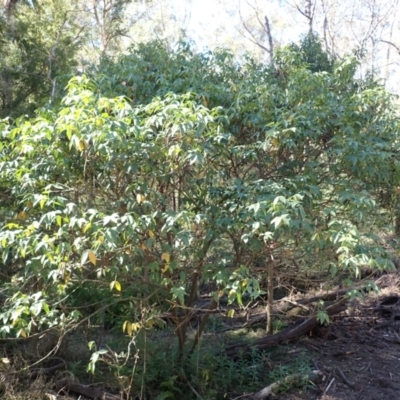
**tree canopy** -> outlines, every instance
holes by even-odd
[[[171,52],[157,42],[134,49],[114,62],[107,60],[88,76],[74,77],[68,85],[68,93],[59,106],[39,109],[33,118],[18,118],[15,123],[2,122],[1,179],[6,195],[18,208],[17,212],[6,211],[0,238],[4,262],[13,260],[3,281],[12,300],[3,314],[2,333],[28,334],[32,325],[53,324],[77,314],[73,307],[60,308],[60,302],[68,304],[76,291],[118,291],[117,302],[148,299],[157,292],[177,309],[190,301],[198,279],[214,282],[217,298],[224,292],[240,302],[244,291],[256,297],[261,292],[253,270],[260,264],[267,264],[269,255],[278,254],[280,264],[295,260],[299,269],[318,263],[321,269],[357,271],[363,263],[383,268],[390,264],[368,225],[373,214],[377,223],[386,223],[396,204],[398,171],[396,156],[398,121],[389,95],[374,81],[358,81],[354,76],[357,63],[353,57],[335,64],[331,72],[317,70],[305,61],[301,51],[288,48],[277,53],[274,67],[263,66],[250,59],[239,65],[227,51],[195,55],[186,44]]]

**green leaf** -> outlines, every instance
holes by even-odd
[[[329,316],[326,311],[318,311],[317,314],[317,321],[321,324],[327,323],[328,324],[330,323],[330,319]]]
[[[37,316],[41,313],[42,307],[42,302],[38,302],[31,305],[30,309],[33,315]]]
[[[185,288],[182,286],[178,286],[180,287],[175,287],[171,288],[172,298],[174,299],[178,299],[181,304],[184,304],[184,299],[185,293],[186,295]]]

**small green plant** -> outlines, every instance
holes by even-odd
[[[96,366],[97,361],[102,358],[100,357],[108,352],[109,351],[105,349],[101,349],[97,350],[96,347],[96,342],[92,341],[88,343],[88,345],[90,350],[95,350],[92,354],[90,360],[90,361],[87,367],[87,372],[94,374]]]
[[[162,400],[172,398],[176,398],[176,395],[182,395],[182,391],[179,387],[177,383],[177,381],[179,377],[176,375],[170,377],[165,381],[160,384],[160,386],[163,390],[163,392],[159,394],[156,398],[156,400]]]
[[[311,366],[310,357],[303,353],[299,353],[294,359],[293,363],[277,365],[268,375],[268,381],[271,383],[280,382],[279,391],[284,392],[288,391],[296,387],[300,387],[306,384],[307,377],[311,371],[310,364]]]
[[[124,393],[126,398],[130,398],[130,394],[132,389],[133,383],[136,373],[136,369],[139,357],[139,351],[136,347],[136,337],[131,337],[130,343],[125,343],[126,346],[124,351],[119,352],[112,349],[118,347],[120,348],[123,342],[118,336],[115,340],[110,340],[108,345],[104,348],[97,350],[96,343],[92,341],[88,344],[90,349],[95,351],[91,354],[91,358],[86,370],[93,375],[97,372],[97,363],[100,362],[108,368],[108,384],[114,383],[121,393]],[[103,378],[107,370],[105,372],[103,367],[99,372]],[[113,344],[115,342],[115,347]]]
[[[217,332],[226,327],[225,326],[225,325],[221,318],[217,317],[218,316],[211,315],[208,320],[207,327],[207,331],[210,332]]]
[[[85,366],[83,362],[80,360],[77,361],[69,362],[68,367],[69,371],[71,372],[73,376],[79,376],[83,374],[88,371],[88,367],[87,365]]]
[[[277,333],[278,332],[285,328],[288,325],[287,322],[284,321],[280,319],[275,319],[273,322],[273,332]]]

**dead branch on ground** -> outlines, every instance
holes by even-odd
[[[319,325],[316,315],[312,317],[298,321],[296,324],[289,326],[280,332],[274,335],[261,338],[255,341],[251,346],[243,343],[235,343],[227,347],[226,352],[227,356],[235,358],[242,352],[248,353],[252,349],[263,350],[277,345],[281,343],[294,340],[311,331]],[[337,314],[343,311],[347,308],[346,304],[348,300],[347,298],[343,298],[336,303],[324,309],[329,316]]]

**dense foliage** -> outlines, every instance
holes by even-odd
[[[33,114],[35,109],[52,99],[53,101],[59,95],[66,83],[65,74],[72,74],[72,68],[78,63],[75,57],[81,42],[82,31],[74,18],[75,0],[68,5],[61,1],[22,2],[16,7],[11,6],[9,11],[0,9],[0,51],[2,55],[0,62],[0,117],[15,117],[26,113]],[[4,3],[16,4],[18,1]]]
[[[211,310],[224,295],[241,305],[244,293],[254,298],[264,293],[259,283],[268,269],[277,275],[285,268],[296,274],[312,268],[324,276],[344,271],[346,276],[358,276],[363,265],[381,269],[393,266],[375,233],[377,227],[392,223],[396,215],[399,180],[398,145],[398,120],[391,96],[376,81],[356,79],[357,60],[331,61],[314,53],[311,64],[306,45],[278,50],[273,67],[258,64],[249,58],[239,64],[228,51],[195,54],[187,44],[170,51],[157,42],[138,46],[116,61],[106,60],[90,73],[71,79],[61,104],[38,109],[34,117],[1,122],[0,183],[2,190],[0,245],[3,254],[2,295],[8,299],[0,315],[2,335],[26,335],[55,325],[61,330],[73,326],[80,318],[109,311],[109,321],[129,334],[161,324],[166,311],[176,328],[181,355],[195,348],[208,316],[204,317],[190,346],[186,346],[187,327],[199,284],[207,284],[214,295]]]

